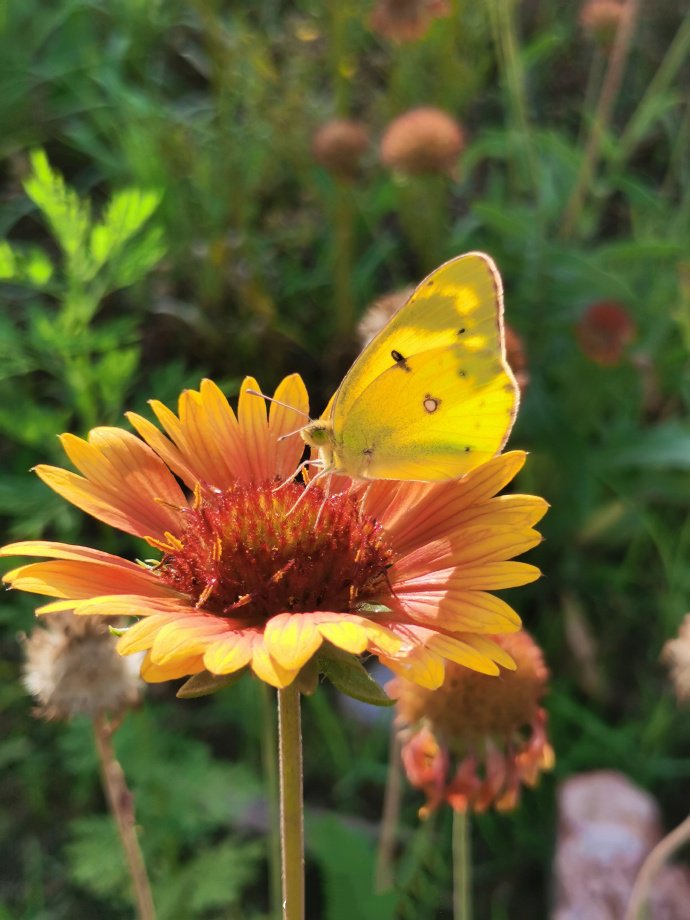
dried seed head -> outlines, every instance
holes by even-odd
[[[361,346],[365,347],[371,340],[386,324],[391,318],[406,302],[414,291],[413,285],[383,295],[371,303],[366,309],[358,325],[357,330]]]
[[[582,350],[593,362],[606,366],[614,366],[619,363],[627,347],[636,337],[636,325],[629,311],[620,303],[613,301],[600,301],[588,307],[576,328],[577,337]]]
[[[405,112],[389,124],[380,143],[380,159],[388,168],[406,175],[444,173],[453,176],[457,165],[457,161],[465,142],[463,130],[457,121],[441,110],[429,107],[422,107]]]
[[[361,165],[362,158],[371,144],[368,128],[363,123],[346,119],[334,119],[317,128],[312,140],[312,153],[314,160],[338,178],[351,179],[355,177]]]
[[[142,686],[139,676],[140,657],[124,658],[115,651],[115,638],[109,633],[108,624],[112,625],[112,619],[99,616],[79,617],[69,613],[48,614],[24,642],[26,658],[23,674],[24,685],[39,703],[35,714],[44,719],[68,720],[79,714],[94,716],[104,712],[116,714],[138,703]]]
[[[687,702],[690,698],[690,613],[686,615],[679,629],[677,638],[670,640],[665,644],[662,654],[662,660],[667,664],[676,695],[679,701]]]
[[[449,16],[451,12],[450,3],[445,0],[379,0],[370,19],[372,29],[384,37],[396,43],[413,42],[423,37],[435,19]]]
[[[587,35],[594,41],[605,47],[610,47],[613,43],[617,31],[621,24],[630,14],[630,8],[627,0],[588,0],[581,8],[579,18],[581,26]]]

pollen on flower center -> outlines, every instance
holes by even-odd
[[[314,487],[304,494],[304,485],[292,482],[277,490],[275,483],[252,484],[238,483],[225,491],[200,494],[192,507],[185,514],[185,527],[163,547],[165,554],[155,573],[166,583],[191,597],[200,609],[258,626],[277,613],[320,611],[352,612],[379,588],[393,559],[384,528],[373,518],[361,517],[356,501],[344,493],[325,499],[322,491]]]

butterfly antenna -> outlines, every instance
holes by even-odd
[[[247,389],[243,391],[250,395],[256,396],[270,402],[291,410],[305,417],[310,422],[312,421],[311,417],[306,413],[288,404],[266,395],[258,391],[251,389]],[[290,437],[286,435],[282,437]],[[302,429],[296,429],[299,431]],[[293,434],[297,432],[292,432]]]
[[[303,431],[306,426],[301,426],[301,427],[291,432],[284,434],[277,438],[277,442],[281,442]],[[294,411],[299,411],[298,409]]]

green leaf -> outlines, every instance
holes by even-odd
[[[244,668],[239,671],[226,675],[215,675],[205,670],[191,677],[178,689],[176,696],[181,699],[195,699],[213,694],[236,683],[247,672]]]
[[[127,242],[141,229],[157,208],[162,198],[162,193],[159,191],[131,188],[116,192],[111,199],[100,222],[94,226],[91,232],[89,244],[92,262],[96,270],[105,264],[116,253],[122,250]]]
[[[33,174],[24,184],[25,191],[45,216],[58,243],[68,257],[68,262],[84,267],[85,263],[85,251],[90,221],[90,208],[88,203],[82,201],[74,190],[66,184],[61,174],[52,168],[44,151],[39,149],[32,152],[30,156]]]
[[[24,249],[14,248],[6,241],[0,241],[0,281],[10,281],[17,284],[25,284],[31,287],[41,289],[50,281],[53,275],[53,265],[49,258],[43,250],[37,247],[28,247]]]
[[[324,674],[339,691],[361,702],[379,706],[394,706],[394,701],[389,698],[381,687],[369,674],[358,659],[332,646],[319,654],[317,658],[320,671]]]
[[[664,469],[690,469],[690,426],[678,421],[671,421],[645,431],[635,432],[634,437],[624,443],[606,450],[602,457],[604,464],[609,468],[630,467]]]
[[[312,854],[322,872],[325,892],[325,920],[349,920],[353,917],[363,920],[392,920],[397,896],[393,891],[378,896],[373,893],[373,868],[376,862],[373,842],[366,837],[362,831],[344,825],[341,820],[331,817],[308,821],[306,840]]]

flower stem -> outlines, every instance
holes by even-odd
[[[637,876],[625,916],[625,920],[642,920],[646,915],[645,908],[655,876],[676,850],[690,840],[690,815],[685,820],[658,843],[646,858]]]
[[[262,738],[261,742],[263,767],[267,791],[269,826],[269,861],[270,916],[276,920],[281,916],[281,845],[278,770],[275,755],[277,738],[273,694],[272,688],[261,680],[262,726]]]
[[[467,812],[454,809],[453,814],[452,843],[453,857],[453,914],[454,920],[471,920],[472,913],[471,898],[471,865],[470,842],[470,822]]]
[[[396,727],[392,723],[389,751],[388,765],[376,867],[376,893],[380,894],[392,888],[394,884],[394,856],[397,828],[400,815],[400,808],[402,789],[402,774],[400,762],[400,744]]]
[[[155,910],[148,876],[137,836],[132,794],[127,786],[124,774],[115,754],[112,739],[115,727],[102,713],[93,718],[94,737],[99,760],[103,785],[109,807],[114,818],[127,863],[133,887],[138,920],[155,920]]]
[[[282,870],[283,920],[304,920],[304,849],[302,783],[302,752],[299,691],[294,683],[288,687],[278,690],[280,803]]]
[[[568,239],[572,236],[583,208],[586,196],[600,158],[602,144],[612,116],[614,106],[621,86],[624,69],[632,42],[634,30],[642,0],[630,0],[628,7],[628,14],[618,27],[605,76],[602,85],[589,136],[582,159],[575,187],[566,206],[560,230],[561,239]]]

